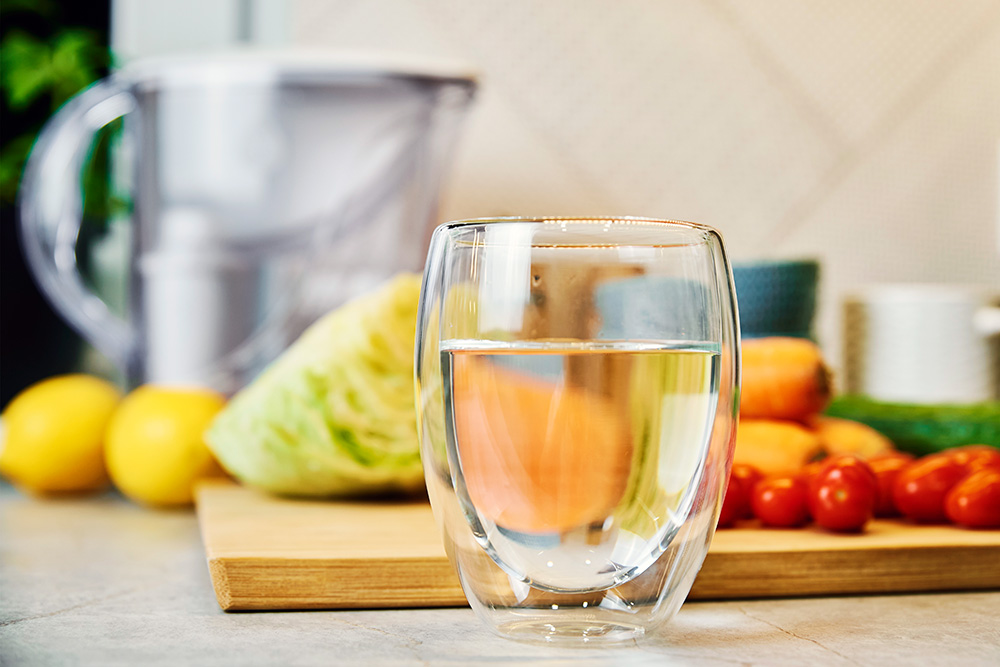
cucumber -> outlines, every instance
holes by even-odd
[[[867,424],[890,439],[898,449],[920,456],[956,446],[972,444],[984,444],[1000,446],[1000,401],[994,401],[963,405],[919,405],[879,402],[863,396],[853,395],[844,395],[835,398],[825,412],[830,416],[854,420]]]

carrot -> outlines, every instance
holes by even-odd
[[[742,347],[742,363],[743,373],[740,412],[741,417],[757,419],[771,419],[805,421],[822,411],[829,401],[831,394],[831,378],[818,347],[813,343],[804,339],[773,337],[745,340]]]
[[[454,355],[452,368],[454,419],[460,462],[468,494],[480,513],[505,528],[522,532],[558,532],[606,519],[623,497],[633,460],[628,417],[605,400],[568,387],[486,362],[473,355]]]
[[[737,430],[734,463],[751,465],[765,475],[789,473],[796,473],[810,461],[822,453],[822,448],[817,436],[800,424],[787,421],[741,419]]]
[[[894,451],[893,443],[883,435],[874,429],[862,423],[850,420],[817,415],[811,422],[811,430],[817,435],[823,448],[828,455],[853,454],[866,458]]]

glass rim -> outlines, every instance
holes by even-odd
[[[718,229],[710,225],[677,219],[640,216],[609,216],[600,215],[596,216],[493,216],[458,219],[442,223],[441,227],[452,229],[471,226],[499,223],[546,223],[613,224],[646,225],[653,227],[663,225],[688,228],[694,230],[710,232],[722,236]]]
[[[586,242],[572,241],[567,237],[557,241],[541,242],[531,241],[528,245],[540,248],[623,247],[627,246],[668,247],[699,245],[723,245],[722,234],[715,228],[704,224],[678,220],[648,217],[614,216],[496,216],[455,220],[441,224],[435,229],[434,236],[447,236],[460,245],[466,244],[461,239],[472,230],[534,225],[537,232],[567,231],[567,225],[571,225],[575,235],[589,230],[611,232],[633,238],[590,238]],[[477,239],[470,244],[478,246],[493,245],[497,243],[484,243]],[[662,238],[671,235],[675,238]]]

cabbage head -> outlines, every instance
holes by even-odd
[[[298,496],[344,496],[416,490],[424,484],[417,435],[413,376],[415,326],[420,284],[419,276],[408,274],[398,276],[377,291],[351,301],[317,321],[300,338],[248,386],[238,393],[205,433],[207,443],[225,469],[243,483],[273,493]]]

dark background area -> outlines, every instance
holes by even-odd
[[[54,311],[42,295],[24,263],[16,221],[16,183],[23,165],[23,156],[46,119],[70,96],[107,72],[110,3],[88,1],[4,0],[0,5],[0,75],[3,89],[0,95],[0,153],[3,171],[2,194],[0,198],[0,406],[5,406],[14,395],[30,384],[49,376],[74,370],[81,350],[81,339]]]

